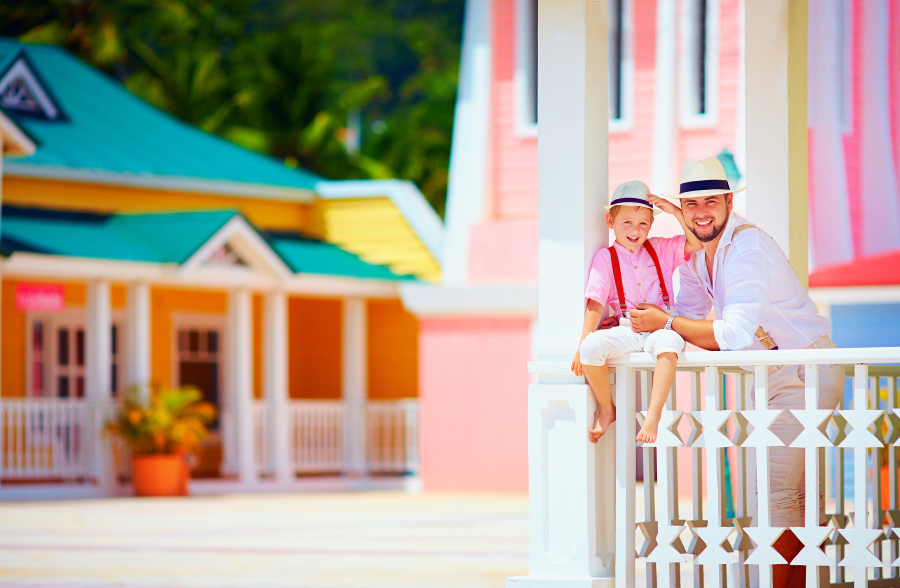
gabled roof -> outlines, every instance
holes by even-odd
[[[12,68],[24,63],[43,92],[64,115],[54,120],[24,114],[13,109],[3,111],[38,144],[34,156],[8,163],[4,172],[10,175],[30,176],[182,188],[193,185],[200,191],[213,191],[208,187],[201,189],[201,184],[215,183],[222,193],[237,192],[300,197],[311,193],[319,177],[305,170],[288,168],[276,159],[247,150],[183,122],[142,101],[113,80],[58,47],[22,43],[14,39],[0,38],[0,79]]]
[[[860,286],[871,286],[900,285],[900,249],[859,259],[851,262],[820,267],[815,269],[809,276],[809,287],[814,288]]]
[[[278,274],[315,274],[389,280],[409,280],[414,278],[395,274],[385,267],[367,263],[334,245],[286,233],[262,235],[250,226],[237,211],[224,210],[137,214],[106,214],[26,208],[4,205],[0,225],[0,246],[8,255],[18,251],[58,256],[181,265],[185,267],[203,263],[234,237],[250,242],[256,253],[245,247],[247,254],[260,258]]]

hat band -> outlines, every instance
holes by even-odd
[[[636,198],[623,197],[614,200],[610,203],[610,207],[619,205],[628,204],[633,204],[650,208],[652,207],[647,200]]]
[[[680,194],[697,191],[708,190],[721,190],[732,191],[727,180],[702,180],[700,181],[696,181],[681,183],[680,186]]]

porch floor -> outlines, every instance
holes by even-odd
[[[506,576],[527,574],[527,496],[503,494],[409,494],[399,491],[378,492],[229,495],[163,499],[122,498],[34,503],[0,503],[0,586],[57,588],[118,587],[414,587],[475,587],[504,586]]]

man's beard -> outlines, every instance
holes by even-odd
[[[691,230],[695,235],[701,242],[709,242],[717,238],[721,233],[724,229],[727,223],[727,218],[719,225],[714,224],[716,223],[711,223],[712,229],[711,233],[707,236],[702,236],[697,234],[696,230],[691,226]]]

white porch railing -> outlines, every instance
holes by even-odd
[[[401,400],[399,401],[374,401],[367,404],[366,410],[367,466],[369,471],[383,473],[416,473],[418,469],[418,403],[414,400]]]
[[[0,467],[0,478],[10,480],[49,479],[83,479],[88,477],[90,464],[89,453],[94,444],[92,439],[91,412],[86,401],[77,399],[39,399],[17,400],[4,399],[0,405]]]
[[[900,587],[900,506],[898,502],[898,440],[900,433],[899,366],[876,365],[900,363],[900,348],[841,349],[687,353],[678,370],[690,372],[690,405],[679,406],[674,385],[661,421],[657,443],[644,447],[644,505],[636,504],[636,397],[643,411],[647,407],[654,363],[648,354],[635,354],[610,364],[618,421],[597,447],[580,450],[588,444],[586,430],[594,400],[573,391],[588,388],[568,371],[574,349],[561,352],[538,346],[540,360],[528,366],[539,378],[529,393],[529,466],[539,472],[532,480],[532,499],[540,504],[541,518],[532,507],[530,574],[545,577],[613,577],[616,588],[680,586],[683,581],[708,588],[771,586],[773,564],[785,563],[771,546],[785,529],[772,526],[768,461],[761,455],[782,444],[768,428],[779,412],[768,410],[768,369],[775,365],[805,365],[805,405],[791,410],[804,429],[791,446],[805,450],[806,502],[803,527],[791,527],[805,547],[791,563],[806,566],[807,586]],[[818,411],[818,365],[845,364],[852,381],[852,401],[831,410]],[[570,513],[585,491],[599,498],[595,506],[586,505],[585,520],[596,521],[593,531],[582,535]],[[723,374],[730,374],[735,406],[725,407],[722,391]],[[882,454],[886,451],[889,494],[882,509]],[[819,488],[825,485],[827,524],[819,527]],[[733,451],[730,488],[726,483],[724,450]],[[690,476],[690,494],[678,497],[679,476]],[[724,516],[727,492],[733,493],[734,518]],[[679,509],[679,498],[691,504],[689,513]],[[571,489],[571,482],[589,486],[582,491]],[[575,466],[572,474],[553,462]],[[845,468],[845,457],[853,456],[853,468]],[[572,565],[585,551],[583,567]],[[578,473],[583,456],[589,471]],[[615,487],[607,485],[614,470]],[[817,428],[827,423],[825,435]]]
[[[295,471],[301,473],[341,472],[345,463],[345,442],[346,408],[342,401],[326,401],[291,401],[289,410],[290,454]]]

